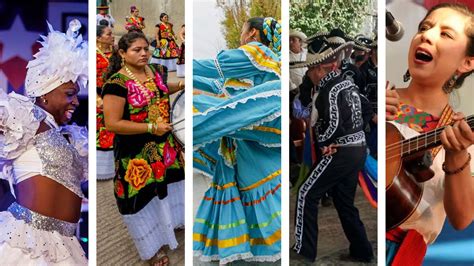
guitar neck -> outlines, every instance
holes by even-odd
[[[405,157],[421,151],[428,150],[440,145],[441,145],[441,141],[440,134],[444,131],[445,127],[440,127],[426,133],[421,134],[415,137],[408,139],[402,141],[401,146],[401,153],[402,157]],[[466,121],[471,129],[474,130],[474,115],[466,117]]]

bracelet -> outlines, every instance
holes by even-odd
[[[153,127],[153,123],[148,123],[147,126],[147,133],[153,134],[152,133]]]
[[[472,154],[468,153],[468,158],[466,162],[459,168],[452,171],[447,170],[445,163],[442,164],[442,169],[445,173],[446,176],[450,175],[454,175],[459,173],[463,171],[469,164],[471,160],[471,155]]]

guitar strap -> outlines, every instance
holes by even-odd
[[[442,113],[437,125],[436,128],[438,128],[451,124],[453,120],[452,118],[454,114],[454,111],[449,104],[447,104]],[[437,147],[432,149],[431,152],[432,157],[434,161],[434,159],[440,150],[441,150],[442,146],[441,145]]]

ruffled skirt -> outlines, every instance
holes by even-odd
[[[50,222],[43,222],[51,220],[59,221],[53,218],[42,216],[42,222],[28,223],[21,219],[17,219],[12,213],[8,211],[0,212],[0,265],[87,265],[88,262],[84,252],[78,240],[75,236],[67,236],[61,234],[57,231],[38,228]],[[37,217],[42,215],[35,214]]]
[[[184,180],[179,182],[168,185],[168,196],[161,200],[157,197],[152,200],[141,210],[135,214],[123,215],[124,222],[142,260],[147,260],[154,256],[163,245],[168,245],[170,249],[175,249],[179,246],[173,230],[184,225]]]
[[[278,172],[272,179],[251,189],[238,187],[238,182],[227,181],[219,182],[215,177],[211,186],[205,194],[196,216],[193,231],[193,243],[194,255],[199,257],[203,261],[211,261],[218,260],[223,264],[238,260],[265,262],[273,262],[280,259],[281,245],[281,191],[280,176]]]

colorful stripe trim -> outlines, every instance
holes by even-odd
[[[239,87],[250,88],[254,85],[253,84],[251,80],[245,80],[247,81],[231,78],[229,79],[228,79],[224,82],[224,86],[227,87]]]
[[[208,239],[205,235],[201,234],[193,233],[193,241],[199,242],[203,242],[206,247],[216,246],[219,248],[227,248],[235,246],[242,244],[246,242],[250,242],[250,245],[265,245],[269,246],[281,240],[281,230],[279,230],[270,236],[266,238],[250,238],[248,234],[245,234],[238,237],[223,240],[215,239]]]
[[[222,224],[214,224],[209,221],[206,220],[201,218],[196,218],[195,221],[197,223],[203,224],[205,225],[211,229],[215,229],[222,230],[234,228],[240,226],[244,224],[246,224],[246,220],[244,219],[239,220],[233,223],[226,224],[220,225]],[[276,212],[272,214],[270,218],[267,222],[263,222],[258,224],[254,224],[248,225],[248,228],[251,229],[263,228],[269,226],[275,218],[281,216],[281,211],[276,211]]]
[[[223,93],[219,94],[215,94],[210,92],[205,91],[196,89],[193,90],[193,95],[202,95],[209,96],[217,98],[229,98]]]
[[[254,126],[253,129],[256,130],[260,131],[273,133],[281,135],[281,130],[277,128],[268,127],[264,126]]]
[[[200,149],[199,149],[195,152],[197,152],[206,159],[210,161],[212,164],[216,164],[217,162],[217,160],[211,157],[203,151]]]
[[[266,192],[265,195],[260,198],[261,199],[254,200],[250,202],[242,202],[243,206],[249,207],[248,206],[256,205],[262,202],[271,194],[275,194],[275,193],[281,186],[280,182],[276,187]],[[203,200],[209,201],[213,201],[213,204],[217,205],[220,204],[224,205],[232,203],[236,201],[240,201],[241,200],[240,197],[236,197],[229,200],[218,201],[214,201],[214,198],[212,197],[203,196]]]
[[[264,51],[259,47],[256,45],[248,44],[240,47],[240,49],[244,50],[245,51],[247,55],[251,56],[253,60],[252,61],[259,65],[268,69],[270,69],[274,72],[279,76],[281,75],[280,63],[276,61],[272,58],[270,56],[266,55]]]
[[[193,161],[204,166],[207,166],[204,161],[198,158],[194,157],[193,156]]]
[[[254,200],[250,202],[243,202],[242,204],[247,207],[249,206],[256,205],[260,203],[265,200],[271,194],[273,195],[281,186],[281,184],[278,184],[274,189],[270,189],[272,190],[266,192],[265,195],[260,198],[261,199]]]
[[[236,186],[236,182],[232,182],[222,185],[222,186],[217,184],[213,182],[212,182],[210,186],[213,187],[218,190],[223,190],[231,187]]]
[[[225,205],[229,204],[236,201],[240,201],[241,200],[240,197],[236,197],[229,200],[221,201],[214,201],[214,200],[214,198],[205,196],[204,195],[203,200],[209,201],[213,201],[215,202],[212,202],[216,205],[220,204]]]
[[[253,184],[249,186],[238,189],[241,191],[245,191],[253,189],[261,185],[278,176],[281,174],[281,169],[278,170],[264,178]]]

